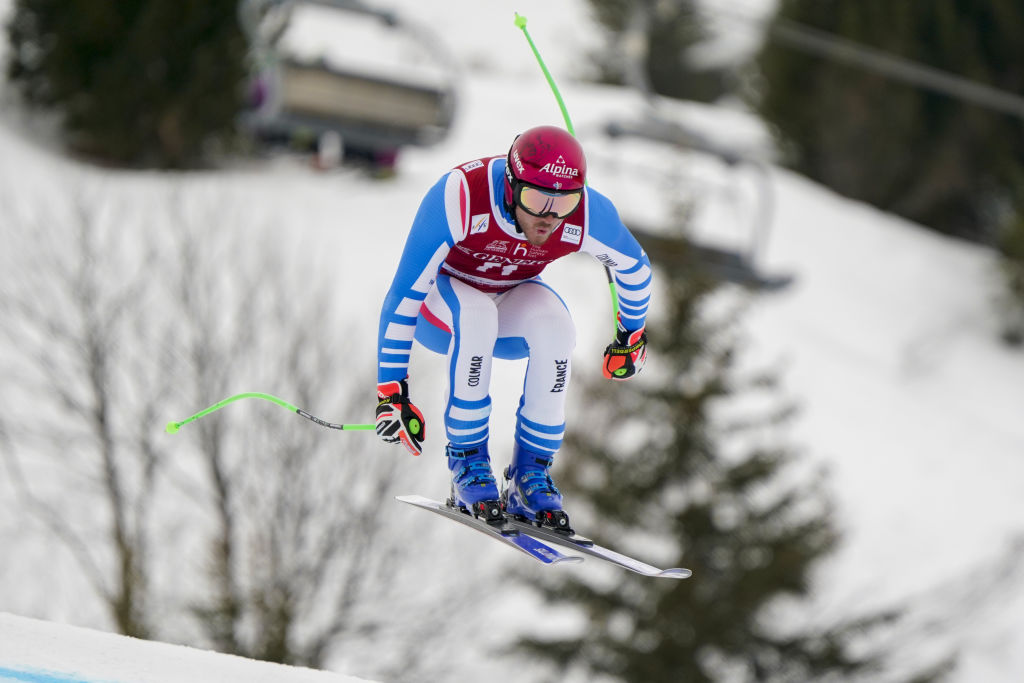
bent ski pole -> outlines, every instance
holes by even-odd
[[[164,430],[169,434],[176,434],[182,426],[199,419],[237,400],[247,398],[257,398],[269,401],[287,409],[321,426],[338,430],[375,430],[375,424],[341,424],[325,421],[273,395],[256,392],[248,392],[234,395],[219,402],[183,420],[169,422]]]
[[[540,54],[526,27],[527,18],[514,12],[514,23],[517,28],[521,29],[543,73],[547,82],[555,97],[564,119],[568,132],[575,137],[575,131],[566,106],[559,90],[552,76]],[[606,264],[604,267],[608,281],[612,302],[612,309],[616,333],[618,329],[618,297],[615,282],[610,268]]]

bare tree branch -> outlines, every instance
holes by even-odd
[[[141,298],[146,285],[127,250],[110,245],[118,216],[86,201],[84,187],[71,191],[69,204],[34,211],[33,239],[13,245],[16,262],[10,265],[18,275],[20,287],[3,289],[4,306],[15,314],[5,321],[5,335],[14,340],[21,364],[35,368],[22,378],[38,390],[40,404],[52,397],[54,413],[40,415],[20,433],[27,437],[33,431],[52,444],[54,452],[62,454],[62,475],[88,483],[78,489],[87,510],[89,495],[105,503],[106,515],[99,519],[110,539],[109,546],[95,544],[89,522],[95,515],[69,515],[63,497],[32,494],[22,468],[16,468],[22,498],[31,503],[28,507],[68,548],[105,603],[120,632],[145,638],[150,632],[145,610],[148,576],[143,539],[144,514],[137,509],[133,478],[139,469],[121,434],[123,408],[113,393],[121,384],[120,364],[134,352],[125,336],[132,321],[140,329],[142,310],[128,304]],[[157,452],[151,449],[149,470],[157,467]],[[121,275],[115,279],[106,275],[112,268]]]
[[[372,409],[373,366],[352,367],[353,351],[372,354],[366,331],[342,319],[330,277],[309,267],[308,251],[283,249],[269,217],[252,215],[222,193],[210,194],[182,185],[146,198],[145,207],[87,186],[67,192],[70,201],[23,208],[16,217],[23,236],[0,261],[16,278],[0,284],[0,346],[3,397],[26,397],[25,409],[2,424],[2,457],[22,505],[65,545],[121,632],[189,641],[233,653],[318,667],[339,654],[361,656],[372,638],[443,637],[440,625],[459,600],[444,592],[416,597],[423,612],[417,619],[395,620],[379,607],[418,590],[404,546],[417,528],[397,529],[386,513],[403,472],[398,452],[382,457],[373,433],[324,431],[268,405],[237,405],[202,419],[172,439],[159,431],[171,411],[202,406],[240,391],[267,388],[317,412],[358,420]],[[408,672],[429,658],[429,648],[413,648],[401,663]],[[174,618],[187,621],[192,636],[170,631]],[[57,473],[41,491],[36,470]]]

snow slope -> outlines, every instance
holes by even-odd
[[[0,613],[0,682],[19,681],[25,683],[194,683],[200,681],[226,683],[362,683],[365,679],[313,670],[255,661],[186,647],[140,640],[93,630],[41,621]]]
[[[919,647],[949,651],[963,647],[963,659],[950,681],[1018,681],[1024,674],[1024,576],[1019,546],[1024,530],[1024,423],[1020,418],[1024,397],[1024,356],[999,344],[998,327],[991,302],[996,286],[993,255],[986,250],[954,241],[833,195],[800,178],[778,172],[779,210],[767,262],[797,274],[796,285],[787,293],[758,302],[747,322],[754,356],[777,364],[801,408],[793,434],[808,456],[828,466],[845,538],[819,579],[823,604],[840,609],[869,609],[907,600],[919,614],[947,620],[954,628]]]

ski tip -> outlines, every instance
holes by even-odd
[[[666,569],[657,574],[658,577],[680,579],[685,579],[692,576],[692,572],[690,569],[682,568],[669,568],[671,569]]]

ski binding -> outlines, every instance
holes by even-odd
[[[569,563],[583,561],[579,556],[567,555],[535,538],[521,533],[507,523],[507,518],[497,505],[497,501],[487,501],[479,508],[472,512],[417,495],[405,495],[395,497],[400,501],[427,510],[467,526],[516,549],[545,564]],[[485,503],[495,503],[493,507]]]

